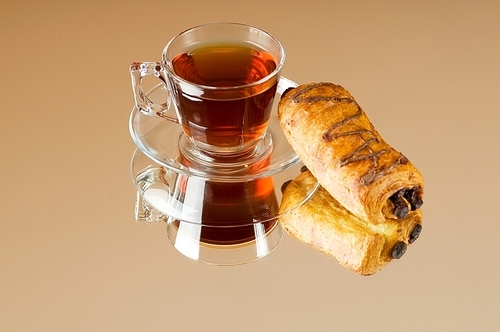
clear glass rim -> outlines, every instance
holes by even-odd
[[[171,77],[177,81],[202,90],[222,90],[227,91],[251,88],[262,84],[270,80],[274,77],[278,77],[285,62],[286,54],[285,50],[281,42],[268,32],[259,28],[246,24],[231,22],[218,22],[216,23],[211,23],[198,25],[183,31],[170,40],[165,47],[162,54],[162,64],[168,72]],[[174,70],[171,60],[167,55],[169,49],[173,43],[181,37],[189,33],[191,33],[197,30],[213,27],[217,26],[232,26],[244,29],[253,29],[265,35],[276,44],[279,50],[280,58],[274,71],[268,74],[268,75],[257,81],[243,85],[226,87],[219,87],[207,85],[203,85],[191,82],[177,75]]]

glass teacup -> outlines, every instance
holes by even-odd
[[[215,158],[238,158],[255,153],[258,143],[266,133],[281,72],[285,59],[285,50],[278,40],[266,32],[251,26],[234,23],[213,23],[199,26],[186,30],[172,39],[163,50],[161,62],[136,62],[131,65],[130,70],[136,106],[143,113],[164,118],[181,124],[186,135],[202,154]],[[148,98],[142,87],[142,79],[150,75],[156,76],[166,84],[170,97],[162,103],[155,103]],[[176,114],[170,114],[168,110],[170,101],[174,104]]]

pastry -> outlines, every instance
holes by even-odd
[[[305,171],[284,187],[280,211],[290,211],[280,216],[279,221],[288,234],[313,247],[336,258],[341,265],[361,275],[370,275],[377,272],[393,259],[398,259],[406,252],[407,246],[415,241],[418,237],[422,228],[421,223],[422,215],[420,209],[409,212],[403,219],[386,218],[383,222],[375,225],[352,214],[337,201],[321,186],[313,196],[302,205],[292,209],[307,196],[317,183],[311,172]]]
[[[378,225],[390,219],[404,219],[413,211],[418,210],[423,203],[424,183],[422,175],[404,155],[386,143],[374,127],[363,110],[350,93],[340,85],[322,82],[301,85],[295,88],[285,91],[279,103],[278,110],[279,123],[288,141],[297,154],[319,182],[339,203],[357,217],[374,225]]]

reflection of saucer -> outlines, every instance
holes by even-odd
[[[217,265],[238,265],[253,261],[269,254],[280,242],[283,232],[278,220],[283,215],[308,201],[318,188],[318,183],[303,200],[285,210],[278,210],[282,197],[281,189],[282,184],[298,175],[301,170],[300,163],[270,177],[263,177],[250,180],[227,182],[227,180],[220,182],[197,176],[192,176],[180,173],[156,163],[138,149],[136,149],[131,162],[131,175],[138,192],[136,206],[136,220],[167,222],[167,236],[178,251],[189,258],[205,263]]]
[[[187,175],[170,169],[156,163],[137,148],[132,157],[130,168],[132,180],[138,191],[149,205],[159,212],[172,218],[196,225],[203,225],[207,227],[228,227],[229,223],[225,222],[221,225],[214,221],[209,224],[204,223],[203,218],[207,216],[203,212],[203,208],[213,208],[215,203],[226,207],[242,205],[242,208],[238,208],[238,213],[245,210],[244,206],[254,205],[247,211],[251,218],[234,219],[237,226],[247,226],[259,223],[265,223],[276,219],[307,202],[318,189],[319,183],[299,202],[295,206],[291,206],[287,209],[279,211],[275,208],[262,210],[263,206],[272,206],[274,201],[279,205],[282,199],[282,185],[297,176],[301,171],[302,164],[297,164],[282,172],[269,177],[262,177],[249,180],[239,180],[230,182],[213,180],[198,176]],[[259,191],[259,198],[251,197],[254,192]],[[216,192],[222,195],[222,197],[213,197]],[[205,200],[212,200],[211,204],[205,204]],[[269,191],[268,196],[263,195],[265,190]]]
[[[275,175],[297,164],[300,160],[288,143],[280,128],[276,112],[272,113],[269,125],[267,139],[272,140],[273,147],[265,166],[252,174],[240,171],[247,166],[243,164],[240,170],[227,170],[216,167],[210,169],[204,168],[203,170],[188,167],[180,163],[179,142],[183,133],[182,126],[167,120],[142,114],[134,107],[130,116],[129,127],[132,138],[137,146],[144,154],[157,163],[177,173],[230,181],[251,179]],[[277,104],[284,90],[290,87],[296,87],[295,83],[285,78],[280,79],[273,109],[277,110]],[[160,83],[147,93],[148,97],[153,100],[166,97],[165,87]]]

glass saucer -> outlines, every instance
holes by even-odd
[[[185,152],[189,150],[189,141],[183,132],[181,125],[167,120],[142,114],[134,107],[130,116],[129,127],[132,138],[137,146],[131,162],[131,174],[138,193],[136,205],[136,219],[166,222],[168,237],[178,251],[191,259],[214,265],[236,265],[250,262],[263,257],[270,253],[280,242],[283,232],[278,220],[284,214],[303,204],[316,192],[319,184],[300,202],[285,211],[278,211],[282,197],[281,188],[282,184],[296,177],[300,172],[302,165],[299,158],[288,142],[279,125],[276,109],[282,94],[288,87],[296,87],[295,83],[285,78],[280,78],[267,133],[261,141],[264,153],[246,156],[237,162],[217,162],[210,160],[205,163]],[[163,84],[158,84],[146,94],[151,101],[163,103],[169,96]],[[168,112],[176,112],[171,108]]]
[[[159,221],[167,223],[167,235],[174,246],[180,253],[189,258],[201,262],[214,265],[237,265],[251,262],[266,256],[279,244],[283,234],[278,218],[306,202],[316,191],[319,185],[315,186],[303,201],[285,211],[278,211],[282,197],[281,188],[283,184],[300,173],[302,165],[298,163],[283,172],[250,180],[220,181],[178,172],[154,162],[139,149],[135,150],[131,162],[131,176],[137,191],[136,220]]]
[[[203,177],[223,181],[249,180],[278,174],[301,161],[287,141],[279,125],[276,111],[272,112],[267,133],[263,140],[273,148],[269,155],[260,155],[237,164],[229,163],[211,164],[206,167],[199,165],[195,167],[188,167],[184,163],[180,163],[179,144],[187,144],[181,125],[167,120],[143,114],[134,107],[129,118],[129,128],[132,139],[138,148],[147,156],[158,164],[178,173]],[[163,84],[157,84],[146,94],[150,100],[163,102],[168,98],[168,93]],[[282,77],[279,82],[273,108],[275,110],[283,92],[288,88],[298,86],[292,81]],[[249,165],[258,164],[263,156],[267,158],[265,167],[255,167],[256,171],[248,172]],[[175,113],[171,105],[169,112]]]

